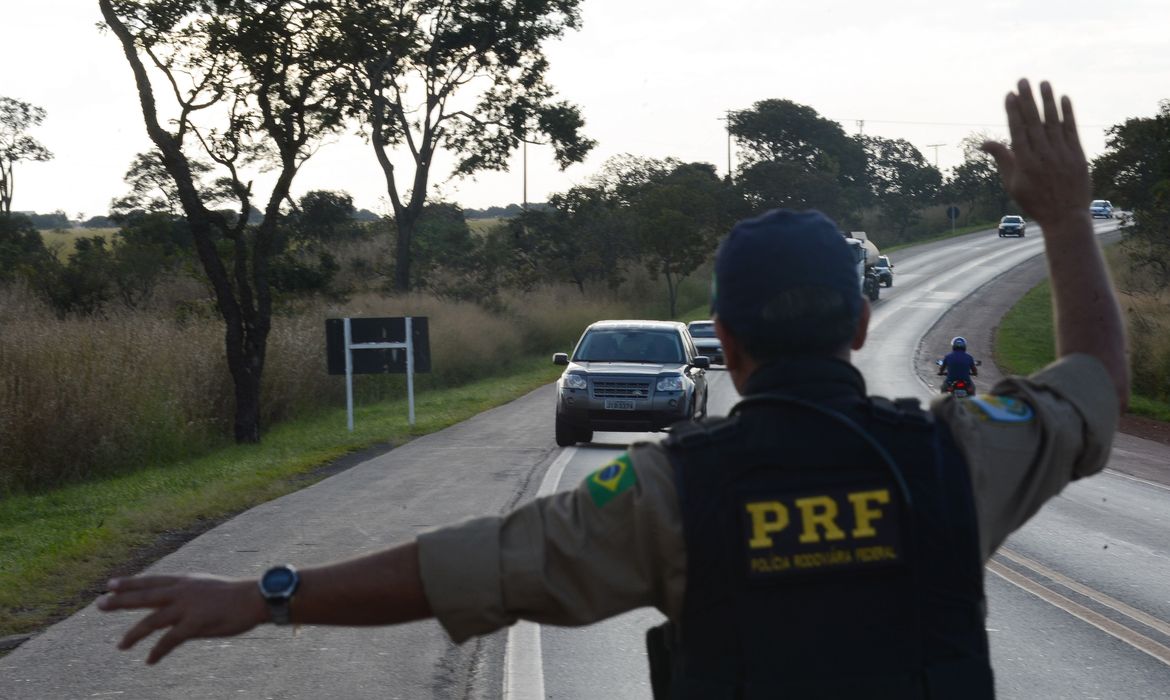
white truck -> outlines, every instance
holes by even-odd
[[[846,240],[854,252],[856,262],[863,293],[870,301],[875,301],[879,298],[880,290],[880,281],[873,268],[880,255],[880,251],[873,242],[869,240],[866,232],[854,231],[845,234]]]

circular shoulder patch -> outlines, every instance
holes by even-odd
[[[968,404],[978,409],[978,415],[985,420],[1002,423],[1027,423],[1032,421],[1034,417],[1034,410],[1028,403],[1016,397],[1006,396],[989,395],[972,397],[966,400]]]

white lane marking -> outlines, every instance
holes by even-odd
[[[1110,475],[1141,483],[1161,490],[1170,491],[1170,487],[1162,484],[1141,478],[1127,474],[1122,472],[1107,468],[1103,471]],[[1130,452],[1116,448],[1114,448],[1114,451],[1124,454],[1136,455],[1136,453]]]
[[[1095,627],[1166,664],[1170,664],[1170,648],[1169,648],[1066,597],[1047,588],[998,562],[987,561],[986,568],[1007,581]]]
[[[503,695],[503,700],[545,700],[540,624],[520,620],[509,629],[505,649]],[[577,451],[577,447],[566,447],[549,467],[538,489],[536,496],[540,497],[554,493],[566,467]]]

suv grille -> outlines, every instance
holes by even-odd
[[[593,382],[593,396],[597,398],[648,398],[650,391],[650,381],[612,380],[594,380]]]

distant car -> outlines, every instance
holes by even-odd
[[[592,324],[584,331],[571,358],[564,353],[555,353],[553,363],[567,367],[557,382],[555,434],[557,444],[562,446],[591,441],[595,430],[614,431],[658,431],[680,421],[705,417],[707,409],[707,381],[705,375],[710,363],[708,358],[699,354],[684,324],[677,322],[626,320],[622,321],[603,321]]]
[[[999,237],[1013,236],[1024,237],[1026,229],[1026,224],[1022,216],[1012,215],[1002,217],[999,225],[998,232]]]
[[[709,320],[690,322],[687,327],[689,333],[693,340],[695,346],[700,356],[707,356],[712,364],[724,364],[724,358],[721,344],[715,333],[714,322]]]
[[[1090,210],[1092,218],[1105,218],[1110,219],[1114,218],[1112,204],[1107,200],[1093,200],[1090,205]]]
[[[877,261],[874,266],[874,271],[880,284],[886,287],[892,287],[894,274],[893,270],[894,266],[887,256],[882,255],[878,257]]]

